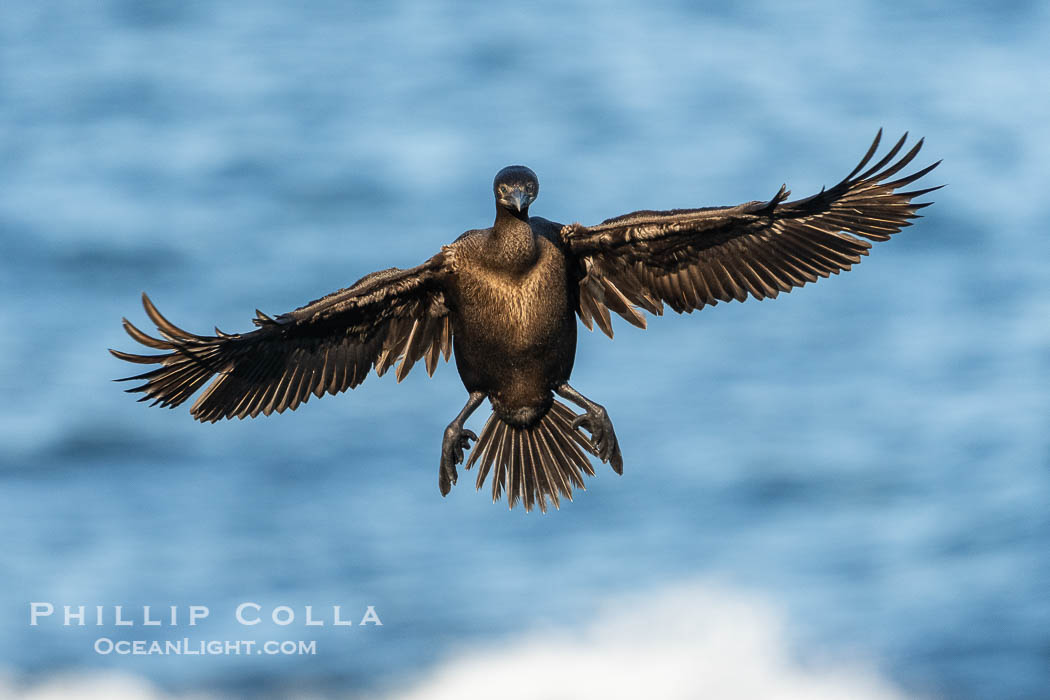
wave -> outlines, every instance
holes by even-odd
[[[784,632],[783,615],[766,599],[701,583],[690,583],[643,595],[633,595],[608,602],[592,622],[577,630],[556,629],[537,631],[495,647],[464,649],[417,682],[390,695],[383,700],[436,700],[491,696],[495,688],[504,700],[544,698],[613,699],[655,698],[681,700],[703,697],[818,700],[844,698],[879,700],[903,697],[902,693],[864,667],[812,668],[795,662]]]
[[[125,673],[81,670],[61,673],[49,679],[32,683],[20,683],[12,676],[0,677],[0,697],[19,700],[172,700],[177,696],[167,695],[145,678]],[[194,698],[208,700],[208,696],[194,694]]]

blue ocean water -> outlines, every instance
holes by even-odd
[[[0,534],[0,693],[27,697],[59,686],[67,696],[153,697],[186,693],[463,698],[498,681],[511,697],[541,675],[547,695],[633,697],[629,678],[647,678],[650,696],[1041,697],[1050,685],[1050,307],[1045,199],[1050,143],[1050,8],[1044,3],[777,3],[724,7],[672,2],[511,4],[484,8],[435,3],[5,3],[0,13],[0,311]],[[545,516],[493,504],[464,477],[445,500],[436,485],[441,432],[466,398],[452,365],[396,383],[389,375],[277,418],[200,426],[187,413],[139,406],[109,381],[128,372],[105,348],[133,349],[119,318],[146,325],[137,297],[145,289],[167,316],[190,330],[246,330],[255,308],[279,314],[380,268],[417,264],[465,230],[492,222],[491,175],[508,163],[527,163],[541,178],[536,216],[589,223],[637,209],[729,204],[771,196],[783,181],[803,197],[849,173],[878,128],[928,137],[921,161],[945,160],[928,182],[948,184],[922,219],[849,273],[762,303],[726,304],[688,316],[653,319],[644,333],[619,322],[615,341],[583,332],[573,383],[609,409],[626,456],[622,478],[604,466],[572,504]],[[317,640],[316,656],[121,656],[94,652],[96,638],[176,640],[183,638]],[[204,625],[146,627],[29,625],[29,602],[127,608],[206,605],[213,613]],[[239,626],[231,612],[242,601],[320,610],[379,611],[382,627]]]

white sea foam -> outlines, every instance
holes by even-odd
[[[11,677],[0,677],[0,697],[16,700],[166,700],[171,697],[163,693],[146,679],[129,674],[114,672],[100,672],[84,671],[63,673],[47,680],[32,684],[19,683]]]
[[[766,600],[701,584],[688,584],[646,595],[637,595],[613,601],[583,629],[535,631],[496,647],[464,649],[415,684],[387,697],[391,700],[438,700],[493,696],[495,690],[505,700],[545,698],[612,699],[660,698],[670,700],[693,698],[731,698],[802,699],[841,698],[870,699],[903,697],[887,682],[864,668],[807,668],[795,663],[783,632],[782,615]]]
[[[453,650],[446,659],[413,680],[367,696],[372,700],[432,700],[499,697],[505,700],[547,698],[600,699],[605,700],[647,698],[674,700],[691,698],[840,699],[878,700],[903,697],[902,693],[872,671],[857,665],[831,668],[799,665],[783,631],[784,615],[769,601],[760,597],[702,583],[691,583],[607,601],[591,621],[577,628],[534,629],[517,638]],[[137,676],[109,673],[75,673],[28,685],[0,679],[0,697],[28,700],[76,698],[126,700],[169,700],[176,698]],[[344,697],[361,697],[348,688]]]

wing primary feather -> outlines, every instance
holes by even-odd
[[[895,189],[909,184],[926,175],[940,165],[942,161],[938,160],[930,165],[916,172],[904,177],[888,183],[884,183],[880,186],[890,189]],[[943,184],[938,186],[920,190],[915,193],[910,192],[902,193],[895,193],[891,196],[900,197],[912,197],[921,195],[944,187]]]
[[[903,146],[906,141],[909,133],[905,132],[890,150],[877,163],[866,171],[855,178],[858,181],[863,181],[870,178],[888,164],[893,159]],[[839,186],[850,183],[848,179],[843,181]]]
[[[156,325],[161,333],[176,341],[202,341],[206,339],[188,332],[174,325],[159,312],[145,292],[142,293],[142,303],[147,314]]]
[[[897,196],[904,197],[911,199],[922,196],[929,193],[943,188],[946,185],[940,185],[919,190],[898,193]],[[934,202],[917,203],[913,203],[909,202],[902,205],[908,208],[918,208],[928,206]],[[939,161],[933,165],[939,165],[941,161]]]
[[[870,147],[858,165],[844,178],[843,183],[850,181],[853,177],[865,167],[877,150],[883,134],[883,129],[880,127]]]
[[[160,355],[140,355],[128,353],[112,349],[107,349],[111,354],[119,359],[138,364],[156,364],[167,358],[172,356],[168,354]],[[130,378],[122,378],[113,381],[124,381]]]
[[[920,139],[908,152],[895,163],[883,171],[872,177],[872,182],[879,183],[894,175],[908,165],[917,155],[921,149],[924,143],[924,139]]]
[[[127,334],[133,339],[143,345],[156,349],[170,350],[174,348],[171,342],[155,338],[142,331],[132,324],[128,319],[124,318],[122,322],[123,327]]]

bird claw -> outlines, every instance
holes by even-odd
[[[477,441],[478,437],[474,432],[466,429],[456,430],[450,426],[445,433],[442,446],[442,455],[439,470],[439,489],[443,497],[448,494],[452,485],[456,484],[458,477],[456,465],[462,463],[464,459],[465,451],[470,449],[470,440]]]
[[[599,406],[595,409],[575,418],[571,424],[573,429],[583,428],[591,435],[590,439],[600,460],[604,463],[609,463],[618,474],[622,474],[622,458],[616,436],[611,422],[605,409]]]

